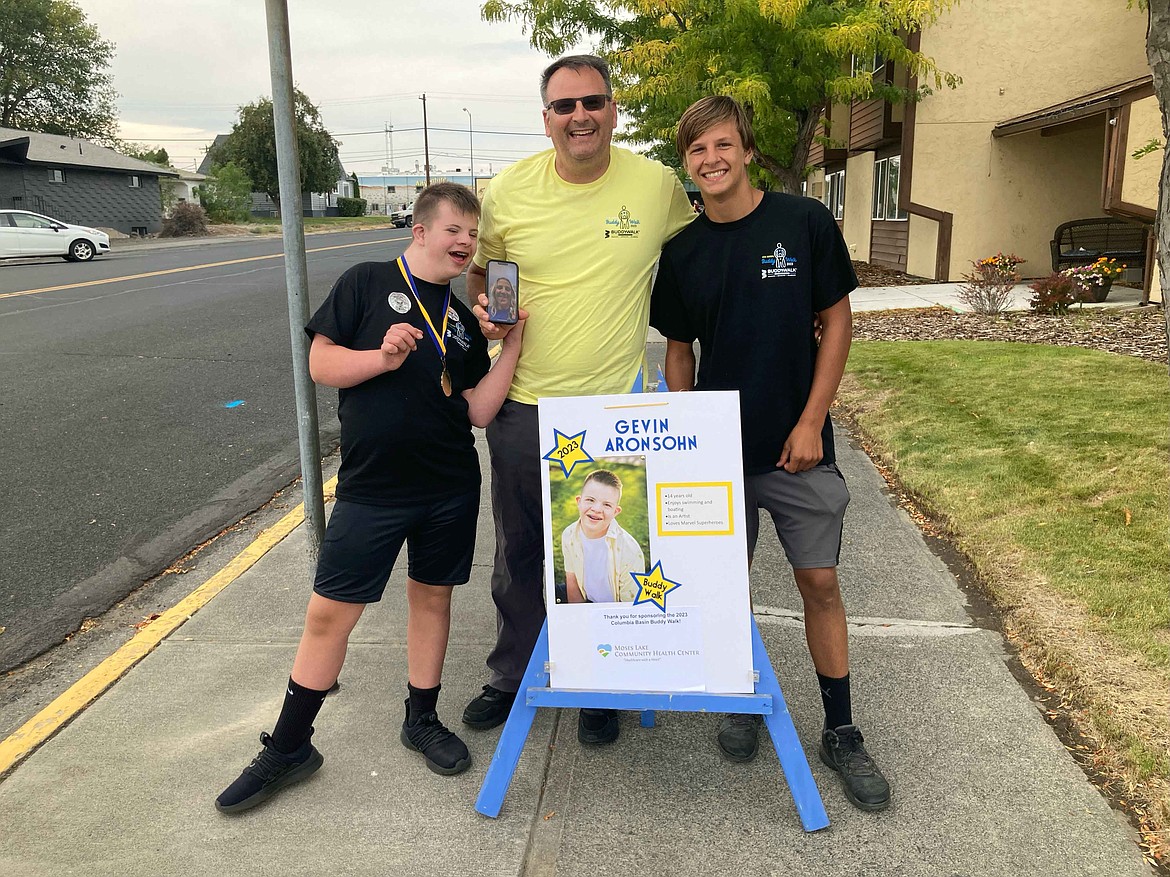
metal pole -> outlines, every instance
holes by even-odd
[[[473,192],[476,192],[474,161],[473,122],[471,111],[464,107],[463,111],[467,113],[469,117],[469,147],[470,157],[471,187]]]
[[[305,516],[310,525],[310,563],[315,566],[324,532],[325,521],[315,387],[309,375],[308,364],[309,341],[303,329],[309,318],[308,284],[301,200],[301,179],[299,154],[294,125],[294,100],[287,0],[266,0],[273,111],[278,168],[288,307]]]
[[[429,142],[428,135],[426,105],[426,96],[425,92],[420,98],[423,104],[423,119],[424,141],[424,157],[425,185],[430,186],[430,180]]]

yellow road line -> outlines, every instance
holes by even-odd
[[[4,299],[23,296],[141,279],[205,269],[273,259],[283,258],[285,253],[281,253],[251,257],[137,274],[43,288],[5,293],[0,293],[0,299]],[[409,238],[395,238],[308,249],[305,253],[314,253],[346,248],[375,245],[405,240]]]
[[[273,526],[264,531],[223,568],[181,601],[143,629],[6,739],[0,742],[0,778],[51,737],[153,650],[160,643],[292,532],[304,520],[304,507],[301,503]],[[337,485],[335,476],[323,486],[327,498],[331,497]]]

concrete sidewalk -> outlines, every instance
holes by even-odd
[[[370,609],[354,634],[340,692],[325,703],[315,739],[327,762],[318,774],[254,811],[230,819],[213,810],[212,801],[259,749],[257,735],[273,724],[293,657],[308,591],[305,531],[298,527],[0,784],[0,873],[10,877],[84,875],[585,875],[658,874],[977,875],[1149,875],[1128,826],[1084,776],[1009,671],[1002,636],[975,624],[955,580],[886,493],[883,482],[862,451],[840,434],[837,454],[854,496],[846,521],[842,576],[850,613],[856,715],[895,790],[891,810],[871,815],[853,809],[815,753],[822,712],[799,618],[800,600],[773,537],[765,533],[753,572],[756,615],[832,823],[816,835],[803,833],[770,744],[751,765],[728,764],[716,752],[714,716],[659,713],[657,729],[640,728],[635,714],[625,715],[617,744],[588,751],[576,742],[574,713],[541,711],[498,820],[486,819],[472,808],[500,732],[462,729],[459,713],[485,680],[483,661],[496,633],[489,589],[492,540],[480,538],[472,582],[458,591],[439,713],[466,738],[476,763],[455,779],[436,776],[398,742],[405,674],[404,573],[396,573],[383,603]],[[480,533],[492,533],[485,488]]]
[[[500,732],[465,730],[458,716],[486,679],[483,661],[496,635],[489,585],[492,547],[485,447],[479,439],[485,483],[473,580],[457,592],[439,714],[466,739],[476,763],[454,779],[434,775],[397,741],[405,686],[405,573],[395,573],[383,603],[368,610],[353,637],[340,691],[322,710],[315,741],[327,760],[321,772],[256,810],[231,819],[214,811],[212,801],[259,750],[258,734],[274,724],[297,643],[309,587],[304,526],[295,530],[0,783],[0,874],[10,877],[49,875],[331,874],[492,875],[720,874],[917,875],[1148,875],[1132,830],[1083,775],[1009,671],[1003,638],[977,624],[957,583],[892,499],[866,455],[839,433],[838,460],[854,496],[846,519],[841,574],[850,619],[855,714],[894,789],[891,810],[871,815],[853,809],[815,753],[822,713],[800,619],[800,600],[775,538],[765,531],[753,567],[753,595],[759,624],[831,821],[830,829],[810,836],[802,831],[770,742],[748,766],[725,763],[713,743],[717,717],[660,712],[656,729],[642,729],[633,713],[625,717],[616,745],[589,751],[576,742],[574,712],[541,711],[497,821],[472,809]],[[962,310],[955,284],[859,289],[850,297],[857,311],[940,305]],[[1134,306],[1141,292],[1115,286],[1105,307]],[[650,376],[662,361],[662,338],[651,331]]]

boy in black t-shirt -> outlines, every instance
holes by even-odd
[[[306,778],[320,767],[324,759],[311,743],[312,724],[343,663],[350,634],[367,603],[379,601],[404,541],[409,546],[407,647],[408,695],[400,738],[406,748],[422,753],[430,770],[447,775],[464,772],[472,761],[464,743],[438,720],[436,706],[449,630],[452,589],[469,580],[480,492],[480,468],[470,426],[486,426],[494,417],[507,393],[519,353],[523,322],[505,338],[496,366],[490,370],[486,344],[471,310],[451,295],[450,281],[466,268],[475,252],[479,204],[467,187],[444,182],[424,189],[415,203],[412,243],[396,262],[358,264],[344,273],[305,329],[312,338],[308,366],[315,382],[339,388],[342,458],[334,509],[325,535],[302,635],[279,718],[271,735],[261,733],[262,751],[216,801],[217,810],[231,814],[256,806],[287,785]]]
[[[826,716],[820,750],[822,760],[842,775],[848,798],[861,809],[880,810],[889,805],[889,786],[867,751],[851,713],[846,617],[837,576],[843,515],[850,496],[835,461],[829,408],[844,370],[851,339],[851,314],[848,295],[857,285],[847,249],[834,220],[820,201],[754,189],[746,172],[754,151],[754,136],[744,110],[730,97],[707,97],[693,104],[680,119],[676,144],[687,171],[702,193],[706,211],[665,246],[653,292],[650,323],[668,338],[665,374],[669,390],[740,390],[749,558],[755,548],[760,507],[770,512],[804,603],[806,636],[820,686]],[[731,760],[748,761],[758,752],[758,716],[731,716],[722,721],[717,742]],[[694,341],[698,339],[702,351],[696,379]],[[822,332],[818,346],[813,319],[819,318]]]

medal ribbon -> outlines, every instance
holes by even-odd
[[[408,285],[429,329],[429,335],[439,351],[444,370],[446,353],[445,337],[449,316],[451,293],[451,285],[447,284],[445,300],[443,306],[443,315],[441,331],[437,331],[433,322],[418,294],[415,281],[404,256],[400,256],[396,261],[401,272]]]

